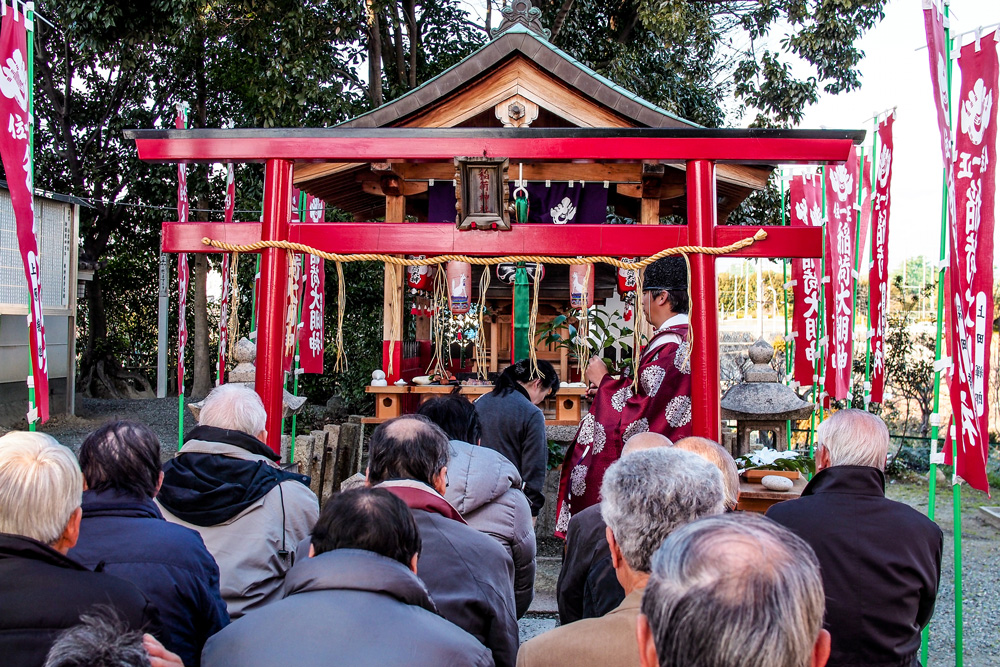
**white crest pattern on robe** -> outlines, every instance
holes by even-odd
[[[594,435],[594,424],[597,422],[592,414],[587,414],[583,419],[577,441],[584,445],[590,445],[593,443]]]
[[[582,496],[586,491],[586,486],[587,466],[582,464],[574,467],[570,475],[571,487],[571,492],[577,496]]]
[[[655,366],[650,366],[642,371],[640,378],[643,388],[647,395],[651,397],[656,395],[659,391],[660,387],[665,376],[665,370]]]
[[[556,532],[565,533],[568,529],[571,517],[571,514],[569,509],[569,505],[564,503],[561,508],[556,523]]]
[[[665,410],[665,417],[670,425],[675,428],[685,425],[691,421],[691,399],[686,396],[677,396],[669,402]]]
[[[633,397],[633,393],[630,386],[624,386],[614,393],[611,399],[611,404],[614,410],[621,412],[629,398]]]
[[[630,424],[624,431],[622,439],[622,444],[626,443],[633,436],[640,433],[646,432],[649,430],[648,421],[646,418],[642,418]]]
[[[674,363],[676,369],[685,374],[691,374],[690,356],[688,343],[685,341],[678,345],[677,353],[675,354]]]

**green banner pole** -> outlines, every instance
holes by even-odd
[[[854,250],[855,255],[853,263],[854,270],[851,311],[851,322],[850,326],[851,336],[853,342],[856,323],[855,316],[857,301],[858,283],[860,279],[860,264],[862,257],[860,235],[863,197],[864,151],[862,146],[859,158],[857,204],[855,243]],[[852,348],[852,359],[850,376],[851,380],[848,395],[848,407],[852,407],[853,403],[853,345]],[[864,396],[865,389],[862,385],[862,396]],[[866,378],[867,376],[867,357],[866,359]],[[867,336],[864,340],[867,342]]]
[[[297,306],[297,314],[293,362],[292,383],[292,394],[298,397],[298,380],[300,365],[299,357],[300,349],[300,338],[304,297],[304,285]],[[297,415],[293,414],[291,422],[291,430],[289,456],[289,461],[293,463],[296,439]],[[300,192],[298,206],[300,220],[306,220],[306,212],[305,208],[306,192]],[[306,259],[307,255],[300,253],[300,273],[305,272]],[[303,276],[300,281],[304,280]]]
[[[873,122],[874,126],[871,157],[872,165],[872,171],[871,188],[869,204],[869,266],[874,260],[874,246],[875,226],[876,222],[874,218],[874,191],[876,183],[878,153],[877,149],[878,127],[878,116],[876,115]],[[865,411],[869,408],[871,392],[871,342],[873,334],[872,305],[872,288],[869,280],[868,299],[867,328],[865,338],[865,378],[863,388],[864,393],[863,404]],[[858,239],[859,246],[863,240]]]
[[[820,346],[819,342],[825,337],[825,284],[823,280],[825,276],[827,222],[826,197],[826,165],[821,167],[821,198],[823,214],[821,268],[817,318],[818,322],[818,332],[816,358],[814,362],[815,371],[814,375],[813,394],[814,401],[822,415],[823,407],[823,401],[819,397],[822,389],[819,380],[824,370],[826,356],[824,346]],[[810,428],[809,451],[810,457],[815,459],[816,410],[811,416]],[[809,475],[809,480],[813,476]]]
[[[179,402],[178,419],[178,450],[182,449],[184,437],[184,409],[185,405],[184,382],[184,377],[179,377],[180,382],[178,398]],[[184,128],[188,129],[188,117],[186,105],[183,110],[184,116]],[[179,355],[182,353],[180,345],[177,350]],[[184,359],[178,359],[178,364],[182,364]],[[179,261],[178,263],[178,271],[180,268]]]
[[[961,499],[961,486],[955,473],[957,460],[957,446],[956,439],[952,438],[952,452],[953,475],[952,479],[953,501],[954,569],[954,579],[955,599],[954,603],[955,633],[955,667],[962,667],[964,660],[963,580],[962,550]],[[946,2],[944,8],[945,42],[948,54],[953,53],[954,45],[950,37],[949,20],[949,6]],[[951,110],[952,92],[953,60],[949,56],[946,60],[947,74],[947,89],[948,109]],[[945,176],[943,227],[947,230],[948,212],[947,170]],[[951,129],[952,125],[950,115],[947,120]],[[945,165],[946,170],[950,167]]]
[[[29,131],[28,140],[30,157],[31,183],[34,183],[34,86],[33,80],[34,72],[33,58],[34,48],[34,32],[33,27],[34,11],[26,11],[24,15],[26,27],[26,46],[28,102]],[[30,336],[29,334],[28,395],[28,431],[36,431],[37,418],[31,419],[36,407],[32,359],[32,353],[30,347]],[[34,309],[33,300],[29,298],[29,308]],[[29,193],[33,198],[34,192]]]
[[[788,299],[788,258],[782,258],[783,290],[783,305],[785,345],[784,344],[786,384],[788,375],[792,374],[794,355],[794,339],[789,338]],[[784,171],[779,169],[779,181],[781,216],[781,225],[785,226],[790,223],[786,218],[786,203],[784,182]],[[791,420],[786,420],[786,449],[792,449],[792,431]]]

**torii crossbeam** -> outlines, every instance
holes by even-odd
[[[770,165],[844,162],[864,136],[864,131],[820,130],[617,129],[331,129],[213,130],[128,130],[126,136],[135,140],[142,161],[196,163],[265,162],[264,223],[162,223],[163,252],[217,252],[201,243],[204,237],[241,245],[262,240],[299,242],[327,252],[496,255],[523,254],[562,256],[593,255],[648,256],[666,248],[682,245],[723,246],[750,235],[757,227],[717,226],[715,163]],[[586,225],[515,225],[511,231],[457,230],[453,224],[415,223],[291,223],[291,181],[294,162],[364,163],[397,160],[447,163],[460,156],[504,157],[514,161],[577,162],[655,162],[685,165],[687,193],[687,225],[656,226]],[[716,271],[714,257],[698,254],[691,256],[691,324],[696,334],[691,357],[693,433],[718,440],[721,431]],[[267,445],[280,452],[283,377],[282,360],[287,274],[286,253],[274,247],[262,250],[258,323],[256,388],[267,410]],[[733,255],[753,257],[819,257],[823,253],[821,228],[764,227],[769,237]]]

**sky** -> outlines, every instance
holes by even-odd
[[[939,255],[941,196],[941,163],[937,124],[932,94],[921,0],[891,0],[885,10],[885,19],[863,37],[859,45],[866,55],[860,66],[862,85],[859,90],[838,95],[823,95],[818,103],[808,108],[800,128],[867,129],[866,152],[870,152],[874,114],[896,107],[896,118],[893,128],[894,148],[889,237],[889,266],[897,266],[904,258],[922,255],[936,259]],[[952,0],[950,8],[952,35],[1000,22],[1000,2],[996,0]],[[958,96],[960,76],[957,65],[954,69],[953,95]],[[962,45],[974,40],[973,34],[963,38]]]

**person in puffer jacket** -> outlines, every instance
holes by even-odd
[[[444,498],[456,508],[470,526],[498,540],[512,557],[515,570],[513,583],[517,618],[521,618],[527,611],[533,598],[536,563],[536,536],[533,528],[530,505],[522,490],[522,479],[515,466],[501,454],[493,450],[479,446],[480,426],[476,410],[472,403],[458,394],[430,399],[419,407],[418,413],[441,427],[450,439],[449,445],[448,484]]]

